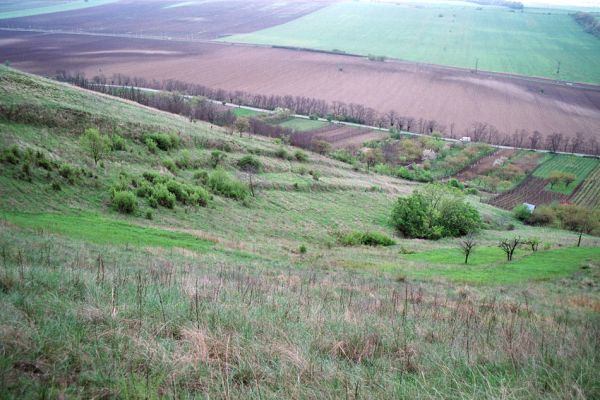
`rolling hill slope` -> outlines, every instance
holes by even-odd
[[[491,399],[503,396],[513,398],[564,398],[576,393],[592,399],[600,394],[596,338],[600,329],[598,283],[600,250],[597,239],[585,236],[583,248],[564,247],[578,236],[565,231],[527,227],[513,221],[508,213],[471,199],[486,221],[470,265],[464,266],[455,240],[426,241],[397,238],[388,222],[390,209],[398,195],[410,193],[418,185],[358,170],[349,165],[258,137],[236,137],[220,128],[0,67],[0,308],[0,369],[2,398],[341,398],[420,398]],[[497,247],[499,239],[515,235],[540,238],[543,244],[537,253],[521,247],[508,264]],[[342,245],[340,234],[369,231],[393,237],[396,245],[381,247]],[[94,128],[110,141],[96,164],[81,137],[92,137]],[[262,165],[257,173],[244,172],[244,167],[257,161]]]

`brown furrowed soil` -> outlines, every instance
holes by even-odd
[[[360,147],[365,143],[374,140],[380,140],[388,136],[387,134],[372,130],[340,125],[339,126],[333,125],[312,131],[304,132],[301,134],[311,138],[311,141],[322,140],[329,142],[334,149],[349,148],[356,148]]]
[[[563,202],[569,200],[569,196],[559,193],[544,190],[544,188],[547,184],[549,180],[530,176],[528,178],[515,188],[496,197],[490,201],[490,204],[504,209],[511,210],[516,206],[526,202],[534,205],[547,204],[554,202]]]
[[[592,87],[583,88],[533,80],[494,76],[449,68],[397,62],[374,62],[357,57],[261,47],[92,36],[14,32],[0,32],[0,61],[10,60],[12,66],[31,72],[52,75],[58,70],[84,71],[89,78],[102,72],[106,76],[118,73],[150,79],[175,79],[227,90],[241,90],[256,94],[305,96],[323,100],[362,104],[383,113],[393,110],[402,116],[435,120],[446,127],[446,135],[460,136],[477,121],[493,125],[502,133],[511,134],[520,129],[537,130],[546,135],[556,132],[571,136],[578,132],[597,135],[600,130],[600,89]]]

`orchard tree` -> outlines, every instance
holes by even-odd
[[[110,149],[110,139],[106,136],[99,133],[98,129],[94,128],[87,128],[80,139],[80,144],[88,153],[93,159],[95,166],[102,159]]]
[[[580,247],[583,234],[590,234],[596,231],[600,230],[600,212],[591,210],[587,208],[575,205],[564,205],[559,208],[559,217],[564,228],[579,233],[577,247]]]
[[[464,264],[468,264],[468,259],[477,244],[477,243],[471,235],[468,235],[467,237],[461,240],[459,244],[462,252],[464,254],[465,258]]]
[[[512,261],[514,253],[514,252],[519,245],[523,243],[520,237],[521,236],[516,236],[511,239],[505,238],[507,239],[502,239],[499,243],[499,247],[504,251],[507,257],[507,261]]]

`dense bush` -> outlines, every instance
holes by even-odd
[[[527,221],[530,217],[531,216],[531,212],[529,211],[528,207],[523,204],[522,204],[515,207],[512,212],[514,217],[519,220],[523,222]]]
[[[137,208],[137,200],[135,194],[129,191],[113,191],[112,196],[112,205],[114,209],[121,213],[130,214],[134,212]]]
[[[111,149],[114,151],[125,151],[126,149],[126,143],[124,138],[119,135],[116,134],[111,136]]]
[[[158,148],[156,141],[155,141],[151,138],[145,138],[144,142],[150,152],[150,153],[154,154],[157,152]]]
[[[308,157],[306,153],[300,150],[298,150],[294,152],[294,157],[297,161],[304,162],[308,161]]]
[[[174,207],[176,200],[176,196],[168,190],[167,186],[161,183],[156,185],[153,190],[151,197],[149,199],[149,204],[156,209],[159,205],[168,208],[172,209]]]
[[[237,165],[240,169],[241,170],[248,172],[258,172],[261,170],[262,166],[260,160],[251,155],[247,155],[242,157],[242,158],[238,160]]]
[[[4,149],[2,153],[2,161],[5,162],[12,164],[18,164],[20,161],[22,157],[22,153],[18,147],[16,146],[12,146],[12,147],[8,149]]]
[[[394,240],[383,234],[376,232],[351,232],[341,237],[340,241],[343,245],[348,246],[364,245],[373,246],[390,246],[395,244]]]
[[[535,209],[533,213],[530,214],[526,221],[527,224],[538,226],[551,225],[556,221],[557,217],[555,209],[550,206],[540,206]]]
[[[436,184],[430,184],[408,196],[399,198],[394,206],[391,217],[391,221],[398,231],[408,237],[414,238],[437,239],[444,237],[458,237],[474,232],[480,227],[481,221],[478,211],[464,200],[464,196],[459,191]]]
[[[168,151],[175,148],[179,147],[179,143],[180,141],[178,135],[174,133],[168,133],[170,134],[162,133],[154,133],[152,134],[148,134],[144,136],[144,141],[148,146],[149,139],[154,142],[159,149],[164,151]]]
[[[247,198],[249,194],[249,191],[246,185],[233,178],[225,171],[219,168],[209,174],[208,185],[212,191],[222,196],[238,200],[243,200]]]

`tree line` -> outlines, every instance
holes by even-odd
[[[329,103],[323,100],[301,96],[287,96],[254,94],[242,91],[228,91],[170,79],[161,81],[116,74],[109,78],[102,75],[87,79],[84,74],[59,71],[55,77],[59,80],[69,82],[82,87],[117,95],[146,105],[188,116],[220,125],[230,125],[236,117],[212,102],[204,101],[194,105],[184,101],[183,94],[269,110],[280,108],[287,109],[293,113],[390,129],[392,130],[431,135],[437,133],[448,138],[470,137],[472,141],[537,150],[559,151],[600,155],[600,141],[591,133],[578,132],[573,137],[557,132],[545,135],[538,131],[518,130],[511,134],[502,132],[492,124],[476,122],[460,133],[455,128],[455,124],[444,125],[434,120],[406,116],[394,110],[383,112],[359,104],[336,101]],[[171,97],[165,94],[158,96],[134,89],[138,87],[148,88],[169,92]],[[256,127],[260,126],[266,136],[281,136],[290,132],[280,132],[276,135],[264,124],[256,123]],[[114,85],[120,88],[108,87],[102,85]]]
[[[600,20],[595,16],[593,14],[581,12],[576,13],[572,15],[576,22],[582,26],[586,32],[590,33],[600,38]]]

